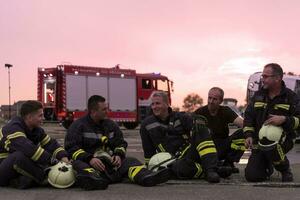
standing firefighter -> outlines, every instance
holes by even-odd
[[[150,158],[159,152],[168,152],[177,160],[168,165],[172,172],[175,178],[184,179],[199,178],[204,176],[208,182],[215,183],[220,182],[220,176],[229,176],[231,169],[227,169],[227,173],[217,174],[217,155],[214,143],[211,139],[209,131],[205,124],[205,119],[199,116],[195,117],[193,121],[189,115],[178,112],[173,112],[169,106],[167,95],[163,92],[156,92],[152,97],[152,102],[151,106],[153,114],[145,119],[142,124],[140,132],[146,164],[149,164]]]
[[[214,87],[209,90],[208,97],[208,104],[196,110],[195,113],[206,117],[208,122],[208,127],[211,131],[213,140],[216,146],[218,154],[219,164],[232,167],[232,173],[238,173],[239,169],[234,166],[234,162],[238,162],[243,154],[245,149],[244,142],[245,142],[243,133],[242,128],[243,124],[243,118],[236,114],[230,107],[220,105],[223,101],[224,95],[224,91],[218,87]],[[239,129],[229,136],[229,130],[228,123],[233,123],[241,129]]]
[[[263,87],[255,93],[248,106],[245,113],[244,128],[243,128],[246,138],[245,144],[247,148],[251,148],[252,152],[245,170],[245,176],[248,181],[255,182],[267,180],[273,172],[273,166],[281,173],[283,182],[293,181],[293,175],[291,171],[289,161],[286,156],[286,153],[292,149],[295,136],[295,130],[299,128],[300,106],[299,100],[295,93],[286,87],[284,82],[282,81],[283,71],[280,65],[273,63],[265,65],[262,75],[262,79]]]
[[[169,173],[168,170],[160,170],[154,173],[144,167],[141,162],[134,158],[126,157],[126,153],[127,143],[124,139],[121,131],[116,123],[106,117],[107,113],[107,105],[104,98],[102,96],[94,95],[89,98],[88,103],[88,114],[73,123],[68,130],[65,140],[65,147],[71,156],[73,161],[73,167],[77,174],[76,178],[78,183],[82,188],[87,190],[100,189],[106,189],[109,183],[121,182],[122,178],[127,177],[133,182],[143,186],[153,186],[167,181],[169,177]]]
[[[49,166],[52,158],[55,158],[68,163],[67,153],[57,142],[57,141],[49,137],[40,126],[43,119],[43,108],[41,103],[37,101],[26,101],[22,106],[20,111],[21,117],[14,117],[9,123],[4,126],[0,132],[0,185],[3,186],[11,185],[18,188],[23,189],[28,188],[36,184],[42,184],[46,178],[45,168]]]

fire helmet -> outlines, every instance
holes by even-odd
[[[73,185],[75,181],[75,175],[71,164],[68,164],[64,162],[58,162],[57,164],[51,167],[49,172],[48,175],[48,181],[53,187],[60,188],[67,188]]]
[[[148,167],[149,170],[156,171],[160,168],[165,168],[170,164],[176,160],[177,159],[173,158],[171,154],[167,152],[161,152],[152,156],[149,162]]]
[[[282,127],[271,125],[263,125],[259,132],[259,139],[258,144],[260,149],[264,150],[268,150],[273,149],[279,142],[279,144],[285,141],[285,134],[282,128]]]

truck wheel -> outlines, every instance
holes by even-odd
[[[136,122],[124,122],[123,124],[125,128],[130,129],[135,129],[138,125],[138,123]]]

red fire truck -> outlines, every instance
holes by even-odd
[[[171,102],[171,94],[173,83],[167,77],[157,73],[139,74],[134,70],[130,69],[121,69],[118,64],[112,68],[93,67],[70,65],[59,65],[55,68],[38,68],[38,86],[37,93],[39,101],[43,102],[45,118],[47,120],[56,120],[63,121],[68,118],[76,119],[86,114],[87,100],[90,96],[97,94],[106,98],[109,110],[108,116],[117,122],[122,123],[126,128],[131,129],[135,128],[141,120],[145,118],[149,109],[151,94],[155,91],[159,90],[167,93]]]

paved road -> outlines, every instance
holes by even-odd
[[[8,200],[12,199],[17,200],[52,200],[69,199],[76,200],[87,199],[91,200],[95,199],[99,200],[106,199],[104,200],[126,199],[137,200],[146,199],[166,199],[179,200],[186,199],[216,199],[220,200],[225,199],[241,199],[245,200],[262,199],[286,199],[290,200],[295,199],[300,199],[300,158],[299,160],[300,145],[297,145],[288,155],[291,161],[295,177],[295,182],[282,184],[280,181],[280,174],[275,172],[270,182],[262,183],[247,183],[243,177],[244,164],[238,164],[242,173],[233,175],[230,179],[223,179],[221,183],[217,184],[209,184],[203,180],[190,180],[178,181],[173,180],[159,186],[148,188],[126,183],[110,185],[108,189],[104,191],[83,191],[79,188],[70,188],[65,190],[48,187],[42,188],[35,188],[24,191],[10,188],[0,188],[0,200]],[[137,157],[138,159],[143,160],[143,156],[141,146],[141,142],[139,137],[138,130],[123,130],[125,137],[129,144],[128,151],[128,155]],[[51,136],[57,138],[60,143],[63,143],[65,131],[61,126],[45,124],[44,127]],[[246,153],[243,157],[245,162],[250,153]]]

